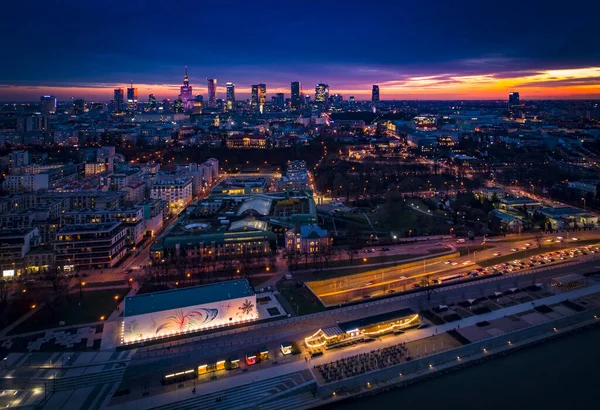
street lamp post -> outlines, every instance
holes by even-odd
[[[584,206],[583,208],[585,212],[586,209],[586,200],[583,196],[581,199],[582,199]]]

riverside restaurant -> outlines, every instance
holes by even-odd
[[[328,349],[366,341],[386,334],[395,333],[400,333],[409,328],[416,327],[420,324],[419,315],[410,309],[403,309],[398,311],[390,312],[353,321],[340,324],[319,330],[315,333],[304,340],[306,347],[310,349],[317,349],[321,348]]]

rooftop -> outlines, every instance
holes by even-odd
[[[539,212],[547,216],[554,218],[565,217],[577,215],[588,215],[589,213],[583,210],[577,208],[569,207],[557,207],[555,208],[544,208],[539,210]]]
[[[115,222],[113,223],[101,223],[79,224],[74,224],[66,225],[60,229],[59,234],[76,233],[94,233],[104,231],[108,232],[122,224],[119,222]]]
[[[380,323],[391,321],[399,319],[406,317],[410,315],[414,315],[416,313],[411,309],[408,308],[400,310],[377,315],[364,318],[349,322],[343,323],[338,325],[345,333],[351,330],[363,328]]]
[[[124,312],[124,316],[128,317],[191,306],[211,303],[233,299],[252,296],[254,292],[249,283],[246,279],[240,279],[180,289],[163,291],[133,296],[125,298]]]
[[[520,205],[537,204],[540,202],[536,200],[528,197],[516,197],[506,196],[508,197],[501,198],[498,200],[502,203],[510,205]]]

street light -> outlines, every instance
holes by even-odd
[[[584,197],[580,198],[582,199],[584,204],[584,208],[583,208],[585,212],[586,208],[586,201]]]

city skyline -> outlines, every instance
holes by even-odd
[[[492,9],[490,5],[468,0],[459,5],[435,2],[425,15],[419,5],[404,5],[382,1],[369,6],[322,2],[315,9],[321,16],[336,16],[326,20],[322,30],[306,29],[317,26],[315,15],[304,9],[295,14],[291,5],[268,1],[261,5],[263,20],[281,22],[281,34],[268,35],[260,41],[241,41],[255,29],[251,16],[257,5],[234,1],[231,5],[213,5],[209,14],[200,4],[186,4],[185,15],[193,20],[194,24],[178,25],[176,31],[169,26],[180,20],[182,7],[142,7],[136,2],[109,4],[94,12],[95,19],[89,19],[91,5],[33,1],[31,5],[12,3],[5,7],[6,15],[27,15],[28,25],[11,18],[0,29],[0,35],[13,40],[6,45],[6,53],[19,63],[0,66],[0,101],[31,101],[44,94],[56,95],[62,100],[72,97],[108,101],[114,88],[124,87],[133,79],[141,95],[154,94],[159,98],[177,98],[183,66],[190,67],[190,82],[206,96],[205,78],[220,79],[219,94],[223,94],[225,82],[236,82],[239,98],[249,98],[251,84],[266,83],[270,96],[278,92],[289,94],[290,81],[301,81],[307,89],[322,81],[329,84],[332,92],[369,100],[372,84],[380,85],[381,99],[504,99],[508,91],[518,91],[529,99],[564,98],[600,98],[600,51],[594,39],[595,22],[600,6],[578,1],[566,10],[555,0],[541,8],[534,4],[520,4],[518,14],[510,8]],[[115,10],[120,14],[136,16],[129,20],[125,42]],[[68,41],[44,41],[45,38],[59,40],[64,33],[81,33],[70,37]]]

